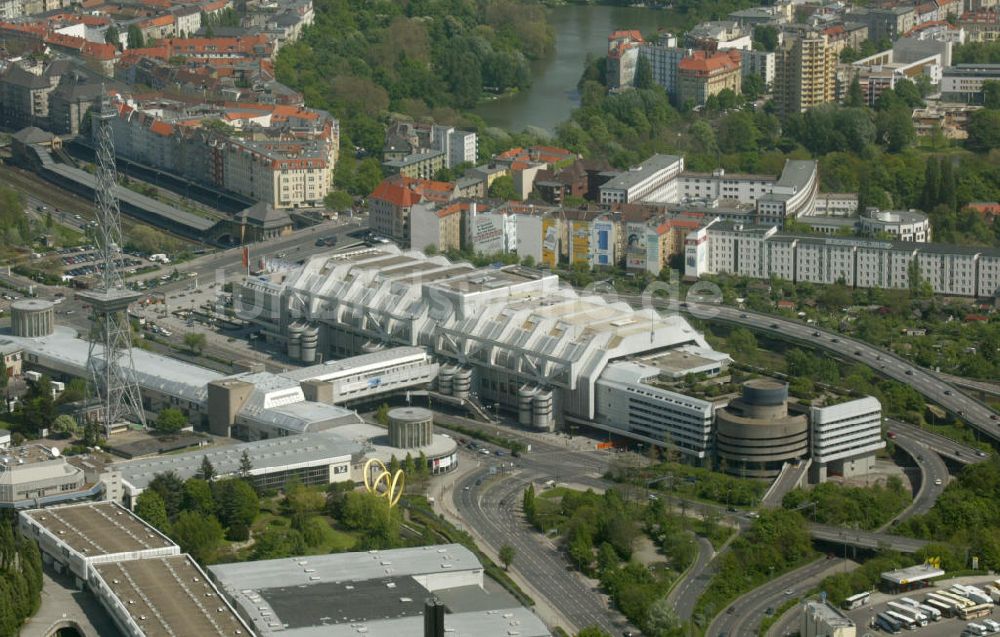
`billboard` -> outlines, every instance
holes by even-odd
[[[542,219],[542,246],[541,263],[551,268],[555,268],[558,264],[559,248],[559,235],[558,220],[554,218],[548,217]]]
[[[591,223],[591,250],[593,257],[593,265],[598,266],[612,266],[616,264],[615,251],[615,222],[605,219],[596,220]]]
[[[474,251],[478,254],[485,254],[490,255],[504,252],[506,248],[504,238],[504,219],[503,215],[481,214],[470,219],[471,243]]]
[[[626,268],[630,270],[645,270],[647,257],[647,227],[642,223],[629,222],[626,227],[626,240],[625,244],[626,256]]]
[[[592,260],[591,245],[591,233],[590,222],[586,221],[572,221],[570,225],[570,263],[590,265]]]

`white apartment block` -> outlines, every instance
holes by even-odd
[[[841,282],[851,287],[864,288],[874,287],[904,289],[911,286],[911,272],[917,271],[921,282],[927,282],[935,294],[991,298],[1000,295],[1000,249],[967,247],[938,244],[789,235],[778,233],[776,226],[744,227],[738,224],[717,221],[686,237],[685,277],[692,278],[707,274],[729,274],[764,279],[775,277],[795,282],[830,284]]]
[[[775,77],[776,61],[776,57],[775,52],[749,50],[741,51],[741,72],[744,77],[751,75],[756,75],[761,76],[765,83],[765,87],[769,90],[773,87]]]
[[[657,43],[643,43],[639,48],[639,56],[648,60],[651,68],[654,83],[663,87],[672,98],[676,98],[678,86],[678,65],[681,59],[690,54],[692,50],[678,47],[676,38],[672,35],[662,35]]]
[[[295,144],[258,142],[231,139],[221,147],[222,175],[222,187],[258,201],[266,202],[278,209],[320,206],[328,193],[333,178],[326,148],[302,143]]]
[[[678,179],[678,191],[683,199],[734,199],[742,202],[755,203],[758,198],[771,193],[775,182],[773,177],[764,175],[742,174],[726,174],[724,169],[719,168],[710,173],[683,172]]]
[[[810,468],[810,481],[816,483],[825,481],[831,474],[847,477],[869,474],[874,468],[876,452],[886,446],[882,436],[882,411],[880,402],[871,396],[826,407],[812,407],[810,417],[810,437],[812,464]]]
[[[451,168],[464,163],[476,164],[478,156],[478,137],[475,132],[461,131],[448,126],[434,125],[432,129],[432,146],[434,150],[439,150],[445,153],[444,159],[446,168]]]
[[[645,202],[662,202],[666,203],[678,201],[678,177],[684,169],[684,159],[680,156],[656,154],[641,164],[631,168],[608,181],[600,189],[600,203],[605,204]]]

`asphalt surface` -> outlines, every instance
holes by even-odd
[[[782,575],[744,595],[725,609],[713,621],[706,632],[707,637],[757,637],[760,625],[768,608],[776,609],[787,600],[793,597],[800,597],[813,588],[829,574],[849,567],[848,562],[842,559],[831,559],[821,558],[803,567]]]
[[[861,341],[815,327],[804,323],[719,305],[699,305],[695,303],[682,304],[681,309],[700,318],[735,323],[785,339],[800,341],[810,346],[826,350],[844,359],[866,363],[878,373],[911,386],[928,399],[965,421],[972,427],[995,441],[1000,441],[1000,416],[984,404],[954,388],[932,373],[897,356]]]
[[[698,536],[697,540],[699,551],[694,563],[681,581],[675,587],[668,596],[668,601],[673,605],[678,618],[685,621],[690,619],[698,600],[704,592],[716,570],[714,559],[716,553],[711,543],[708,539]]]
[[[919,443],[943,457],[961,464],[974,464],[988,460],[989,455],[982,451],[968,446],[932,432],[920,428],[911,424],[893,419],[886,419],[888,430],[899,439],[902,435]]]
[[[915,494],[912,503],[891,522],[901,521],[910,517],[927,513],[932,507],[947,485],[949,480],[949,474],[947,466],[940,456],[928,445],[915,436],[909,431],[897,428],[894,444],[912,457],[920,472],[920,485]],[[923,433],[921,429],[913,427],[916,432]]]

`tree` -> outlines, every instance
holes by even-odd
[[[181,505],[183,510],[192,511],[205,515],[215,514],[216,508],[216,503],[215,503],[211,486],[207,480],[195,477],[184,482],[184,491]]]
[[[46,375],[42,375],[38,381],[30,384],[29,388],[22,401],[21,413],[23,426],[26,434],[37,435],[44,429],[50,427],[56,418],[57,413],[52,394],[52,386],[50,378]]]
[[[249,535],[249,530],[259,511],[259,499],[254,489],[246,481],[239,479],[225,479],[213,482],[216,506],[216,514],[221,523],[226,527],[227,531],[226,535],[228,539],[237,541],[247,539]]]
[[[183,489],[184,483],[175,472],[171,471],[156,474],[148,486],[146,491],[153,491],[157,493],[163,501],[165,508],[167,517],[173,519],[181,509],[183,497]]]
[[[968,135],[966,144],[969,149],[978,152],[987,152],[994,148],[1000,148],[1000,110],[982,109],[971,114],[966,128]]]
[[[252,462],[246,450],[244,449],[241,455],[239,473],[240,477],[246,480],[250,478],[253,467]]]
[[[179,409],[173,408],[166,408],[161,411],[156,420],[155,425],[156,431],[162,434],[169,434],[178,432],[188,424],[187,419]]]
[[[576,637],[611,637],[607,632],[596,626],[589,626],[578,632]]]
[[[1000,109],[1000,81],[994,80],[985,80],[982,84],[982,90],[984,97],[984,104],[987,109]]]
[[[900,152],[913,143],[916,137],[912,119],[912,110],[904,106],[898,106],[879,113],[877,122],[880,132],[879,136],[884,142],[888,151],[894,153]]]
[[[751,101],[755,101],[766,92],[766,86],[763,76],[752,73],[744,77],[741,84],[741,91],[746,98]]]
[[[165,502],[158,492],[152,489],[146,489],[138,496],[135,506],[135,513],[141,518],[155,528],[161,531],[165,531],[168,527],[168,517]]]
[[[859,75],[855,75],[850,84],[844,105],[848,107],[859,108],[865,106],[864,98],[859,78]]]
[[[111,44],[115,45],[115,47],[120,47],[120,34],[117,28],[112,24],[108,28],[105,32],[105,42]]]
[[[654,87],[654,83],[651,64],[648,58],[644,55],[640,55],[636,64],[634,80],[634,87],[637,89],[650,89]]]
[[[731,113],[722,119],[718,133],[718,140],[719,148],[725,153],[747,152],[758,150],[760,134],[755,125],[751,114],[743,111]]]
[[[327,209],[339,211],[343,211],[350,210],[353,205],[353,197],[347,192],[340,190],[333,190],[328,193],[324,200],[324,204]]]
[[[4,356],[0,356],[0,389],[5,389],[9,383],[9,379],[8,370]]]
[[[52,425],[52,430],[58,433],[64,433],[72,435],[76,435],[79,429],[78,424],[74,418],[68,415],[63,414],[56,417]]]
[[[222,541],[224,534],[222,526],[214,515],[204,515],[190,511],[182,511],[171,527],[171,536],[178,544],[183,552],[187,552],[198,561],[202,563],[209,563],[214,557],[217,549]]]
[[[509,565],[513,562],[516,555],[516,550],[511,544],[503,544],[499,550],[499,560],[503,563],[505,570],[509,570]]]
[[[209,482],[213,480],[216,476],[216,471],[213,465],[206,455],[204,455],[201,464],[196,476],[202,480]]]
[[[388,414],[389,410],[389,405],[386,403],[381,403],[377,409],[375,415],[375,421],[384,426],[388,426],[389,422]]]
[[[183,341],[186,347],[194,354],[200,354],[205,348],[207,342],[207,338],[204,333],[190,332],[184,335]]]
[[[941,163],[931,156],[926,162],[924,177],[924,183],[921,198],[921,206],[925,211],[929,211],[939,203],[940,199],[940,193],[941,177],[940,173]]]
[[[137,25],[133,24],[128,27],[127,34],[127,49],[143,48],[145,44],[144,39],[144,35]]]
[[[489,189],[489,197],[506,201],[511,201],[518,198],[515,189],[513,179],[508,174],[495,179]]]
[[[953,211],[957,209],[957,188],[953,162],[949,157],[943,156],[940,159],[941,164],[940,171],[940,192],[939,201]]]

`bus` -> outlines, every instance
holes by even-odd
[[[956,610],[952,605],[935,599],[928,598],[925,602],[926,605],[939,611],[943,616],[949,617],[955,614]]]
[[[960,609],[976,605],[966,598],[947,591],[941,591],[937,594],[958,605]]]
[[[898,600],[899,602],[914,608],[919,608],[920,604],[919,602],[911,598],[907,597],[904,597]]]
[[[924,627],[928,625],[928,620],[926,616],[914,608],[908,605],[893,601],[888,602],[888,608],[892,611],[909,618],[919,627]]]
[[[918,610],[928,617],[931,621],[939,621],[942,616],[942,611],[930,605],[926,604],[922,604],[918,606]]]
[[[960,619],[965,620],[976,619],[984,617],[988,617],[991,615],[993,608],[993,604],[980,604],[964,608],[959,610],[958,615]]]
[[[862,592],[864,593],[859,593],[846,598],[842,603],[842,608],[845,610],[854,610],[869,603],[871,594],[870,592]]]
[[[875,623],[875,627],[885,631],[886,633],[893,634],[899,633],[901,628],[901,624],[893,618],[884,613],[880,613],[876,615]]]
[[[894,610],[887,610],[886,614],[894,619],[902,625],[906,630],[914,630],[917,626],[915,621],[909,617],[902,614]]]

